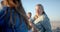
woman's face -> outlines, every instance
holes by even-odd
[[[7,0],[3,0],[5,5],[8,5],[8,1]]]
[[[31,14],[26,15],[29,17],[27,18],[31,18]]]
[[[36,14],[41,15],[43,11],[41,7],[40,6],[36,6],[35,8],[36,12]]]
[[[7,0],[3,0],[3,5],[7,5]]]

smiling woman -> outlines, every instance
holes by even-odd
[[[38,31],[39,32],[52,32],[51,27],[50,21],[48,17],[44,11],[44,9],[42,5],[41,4],[37,4],[35,9],[36,13],[36,16],[34,16],[38,18],[35,18],[33,22],[35,26]]]

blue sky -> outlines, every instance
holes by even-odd
[[[52,22],[53,21],[60,21],[60,0],[22,0],[22,3],[24,8],[26,12],[26,13],[31,12],[32,14],[32,18],[35,14],[35,5],[38,4],[42,4],[44,7],[44,9],[46,13]],[[1,1],[2,0],[0,0],[0,1]]]

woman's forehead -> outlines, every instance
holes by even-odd
[[[37,9],[38,9],[42,8],[39,6],[34,7]]]

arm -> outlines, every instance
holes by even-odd
[[[35,26],[32,21],[34,20],[32,18],[29,22],[29,24],[33,32],[38,32],[36,27]]]
[[[53,32],[51,30],[51,26],[49,20],[50,19],[45,18],[44,19],[41,23],[42,27],[43,26],[45,30],[45,32]]]
[[[6,10],[5,6],[4,8],[0,10],[0,25],[2,25],[4,21],[4,16],[6,15],[6,11],[4,10]]]

